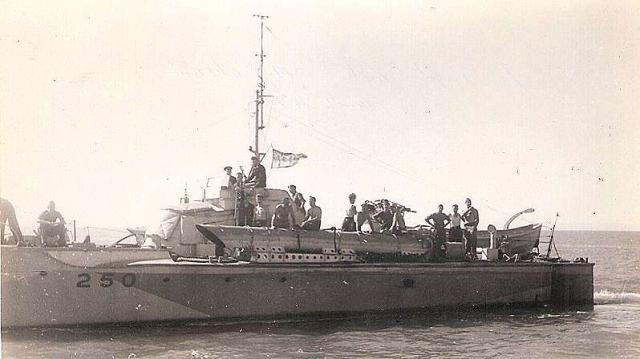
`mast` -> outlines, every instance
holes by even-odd
[[[249,148],[254,152],[256,157],[261,160],[261,154],[259,150],[259,131],[265,128],[264,125],[264,113],[263,108],[265,95],[264,94],[265,86],[263,74],[263,66],[265,57],[263,44],[264,32],[264,20],[269,18],[268,16],[260,14],[256,14],[252,16],[260,18],[260,53],[255,55],[259,57],[259,77],[258,88],[256,91],[256,100],[255,123],[255,128],[254,149]]]

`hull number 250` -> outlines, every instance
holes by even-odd
[[[78,276],[78,282],[76,283],[76,287],[81,288],[90,288],[91,284],[91,275],[88,273],[79,273]],[[103,273],[99,279],[99,283],[100,287],[106,288],[112,286],[114,282],[114,273]],[[126,287],[131,287],[135,284],[136,280],[136,276],[132,273],[127,273],[122,276],[121,283]]]

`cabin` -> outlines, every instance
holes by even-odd
[[[154,221],[147,227],[145,236],[147,240],[143,246],[151,247],[160,245],[169,248],[178,255],[185,257],[201,257],[212,256],[221,254],[219,249],[202,235],[196,228],[196,224],[236,225],[236,219],[238,196],[236,189],[221,185],[217,197],[207,198],[197,201],[185,201],[181,204],[167,207],[161,210]],[[267,188],[243,188],[245,200],[255,206],[255,199],[257,194],[262,194],[262,204],[267,213],[267,218],[271,218],[276,206],[281,203],[283,198],[291,198],[286,190]]]

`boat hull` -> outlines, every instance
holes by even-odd
[[[261,318],[368,312],[454,309],[464,307],[482,308],[495,305],[527,305],[546,304],[591,306],[593,302],[592,264],[550,263],[480,263],[306,264],[265,264],[249,263],[221,264],[173,262],[169,260],[142,261],[123,267],[80,268],[54,261],[57,265],[53,268],[43,252],[43,261],[33,262],[32,268],[3,266],[2,281],[2,328],[89,325],[116,323],[239,319],[251,321]],[[20,250],[3,253],[3,262],[7,254],[21,256]]]
[[[274,247],[278,247],[288,251],[313,251],[322,253],[323,249],[333,249],[337,251],[344,249],[352,250],[358,253],[400,253],[430,256],[433,245],[428,232],[418,232],[398,236],[391,234],[330,231],[316,231],[242,227],[211,225],[196,225],[196,227],[207,239],[219,246],[229,248],[242,248],[254,250],[261,247],[269,250]]]

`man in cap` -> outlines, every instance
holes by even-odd
[[[262,188],[266,188],[266,171],[264,166],[260,164],[260,160],[255,156],[251,158],[252,162],[252,166],[250,171],[247,177],[245,182],[245,186],[249,187]]]
[[[465,221],[465,226],[466,252],[469,259],[472,260],[476,259],[477,243],[477,229],[479,222],[479,214],[477,210],[472,205],[471,199],[467,198],[465,201],[467,208],[467,210],[462,214],[461,218]]]
[[[341,229],[343,231],[347,231],[352,232],[356,231],[356,226],[355,217],[357,213],[357,210],[355,205],[356,195],[355,193],[351,193],[348,197],[349,201],[349,205],[346,211],[344,220],[343,221]]]
[[[228,188],[232,188],[236,185],[237,181],[237,178],[232,175],[232,167],[230,166],[226,166],[224,167],[225,175],[225,181],[222,183],[225,183]]]

